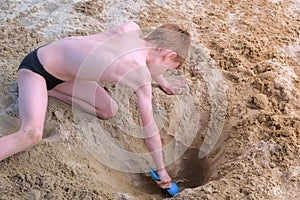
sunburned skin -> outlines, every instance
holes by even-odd
[[[144,40],[140,39],[140,31],[135,23],[129,23],[120,28],[109,31],[106,31],[97,35],[72,37],[62,39],[40,48],[38,52],[38,56],[41,63],[49,73],[58,78],[65,81],[77,79],[100,82],[99,81],[115,82],[113,83],[119,82],[135,89],[147,82],[151,82],[151,76],[146,66],[146,57],[149,49]]]

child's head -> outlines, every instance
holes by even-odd
[[[186,57],[187,57],[191,41],[189,33],[178,26],[174,24],[165,24],[157,28],[144,38],[147,41],[154,45],[159,50],[165,49],[169,49],[175,52],[177,55],[174,59],[175,62],[179,62],[181,66],[184,62]]]

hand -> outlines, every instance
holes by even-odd
[[[160,86],[164,92],[165,92],[170,95],[177,94],[182,94],[182,90],[186,88],[187,87],[186,82],[186,81],[183,77],[182,79],[178,79],[168,83],[166,86],[162,86],[162,85]]]
[[[163,169],[159,169],[157,172],[158,176],[160,177],[160,181],[156,181],[156,182],[160,188],[165,189],[171,188],[171,179],[166,170],[164,169],[166,168],[161,168]]]

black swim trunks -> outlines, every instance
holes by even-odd
[[[47,72],[42,65],[39,60],[37,54],[37,52],[39,48],[37,48],[26,56],[22,61],[18,69],[18,70],[23,69],[27,69],[36,73],[40,75],[44,78],[46,82],[47,90],[51,90],[52,89],[57,85],[64,82],[63,80],[58,79]]]

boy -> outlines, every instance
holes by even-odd
[[[38,143],[42,138],[48,95],[59,99],[87,112],[94,113],[101,119],[106,119],[114,116],[118,108],[117,104],[98,83],[104,81],[123,84],[129,86],[135,91],[143,128],[143,134],[147,146],[157,167],[161,181],[157,184],[162,188],[169,188],[171,179],[165,169],[163,161],[161,139],[153,117],[152,109],[151,78],[156,81],[167,94],[174,94],[175,87],[183,87],[184,84],[179,81],[167,82],[162,75],[168,69],[174,69],[183,63],[190,44],[190,35],[175,25],[169,24],[161,26],[152,32],[144,39],[140,39],[140,27],[131,21],[120,26],[95,35],[70,37],[62,39],[36,49],[25,57],[21,63],[18,70],[19,104],[19,112],[21,124],[20,130],[12,134],[0,138],[0,161],[12,155],[22,151]]]

